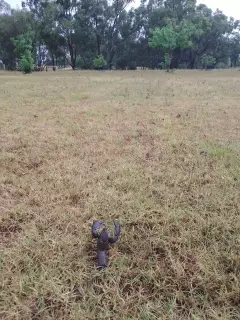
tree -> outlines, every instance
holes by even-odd
[[[173,54],[173,50],[177,48],[186,48],[191,47],[192,43],[190,40],[190,37],[194,30],[194,26],[190,23],[186,21],[182,21],[179,25],[174,26],[170,20],[168,25],[162,28],[157,28],[152,31],[152,36],[149,40],[149,46],[153,48],[158,48],[162,49],[165,55],[165,68],[169,71]]]
[[[203,67],[206,69],[209,67],[214,67],[214,66],[216,63],[216,58],[210,55],[204,54],[201,58],[201,62]]]
[[[11,10],[11,8],[9,4],[3,0],[0,0],[0,14],[10,14]]]
[[[114,59],[117,52],[117,48],[118,48],[121,42],[120,33],[120,28],[122,24],[126,17],[126,9],[128,6],[133,0],[113,0],[109,7],[106,16],[108,23],[106,29],[105,47],[108,65],[112,65]]]
[[[230,56],[231,66],[233,67],[237,67],[239,66],[240,56],[240,34],[239,32],[235,32],[233,36],[230,40]]]
[[[17,57],[14,44],[11,39],[16,37],[27,32],[29,26],[32,26],[32,17],[31,13],[24,10],[12,10],[10,14],[6,14],[0,15],[0,58],[6,66],[6,69],[13,70],[16,68],[16,61]]]
[[[164,6],[168,14],[168,16],[180,22],[181,21],[187,17],[189,17],[194,14],[195,9],[196,5],[196,0],[165,0],[164,2]]]
[[[240,34],[239,22],[226,16],[219,10],[213,11],[203,4],[197,5],[195,0],[141,0],[138,7],[130,8],[132,0],[26,0],[21,10],[11,10],[5,0],[0,0],[0,58],[9,70],[15,68],[17,58],[14,45],[11,39],[26,33],[29,25],[34,32],[31,54],[37,66],[47,63],[53,66],[60,64],[64,65],[69,64],[73,70],[77,67],[84,68],[94,68],[93,60],[97,56],[103,56],[109,68],[114,67],[124,69],[134,69],[138,66],[152,68],[156,68],[163,64],[170,68],[177,68],[180,64],[190,68],[201,68],[204,55],[215,57],[217,65],[226,65],[237,66],[240,52],[239,45]]]
[[[33,71],[34,65],[34,60],[32,56],[32,51],[33,47],[32,46],[33,37],[33,33],[29,28],[28,31],[24,34],[18,36],[14,39],[12,39],[13,42],[15,46],[15,50],[16,54],[19,59],[19,64],[20,70],[24,72],[25,73],[30,73]]]
[[[42,11],[41,19],[38,22],[38,35],[39,43],[41,43],[46,47],[48,51],[48,55],[51,61],[52,66],[55,67],[57,60],[61,58],[66,56],[66,41],[64,37],[61,33],[60,28],[57,23],[58,7],[56,3],[49,3],[45,5]],[[40,54],[38,59],[41,65],[42,58],[42,54]],[[39,52],[41,49],[39,47]]]
[[[156,29],[152,31],[152,38],[150,38],[149,42],[149,46],[152,48],[159,48],[163,50],[165,55],[165,69],[166,67],[168,72],[170,68],[170,64],[173,50],[176,48],[177,44],[177,35],[173,28],[172,24],[169,24],[169,25],[162,28],[156,28]]]
[[[191,38],[193,45],[189,51],[190,68],[194,68],[198,66],[202,55],[207,54],[217,54],[221,51],[221,56],[215,57],[219,61],[223,58],[224,54],[226,60],[226,55],[229,56],[229,51],[228,53],[229,46],[228,42],[234,29],[237,27],[238,22],[225,16],[222,12],[218,10],[214,12],[205,5],[199,5],[196,9],[196,14],[192,18],[192,22],[195,26],[195,32],[193,33]],[[225,47],[223,51],[223,47]]]

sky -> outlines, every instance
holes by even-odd
[[[231,16],[235,18],[240,20],[240,1],[238,0],[199,0],[198,3],[203,3],[214,10],[218,8],[224,12],[227,16]],[[15,9],[18,4],[21,8],[21,0],[4,0],[6,1]],[[136,4],[141,1],[138,0],[135,0],[135,4]]]
[[[223,11],[223,13],[227,15],[227,16],[231,16],[235,18],[240,20],[240,1],[238,0],[202,0],[197,2],[202,3],[203,3],[214,10],[218,9],[217,8]]]

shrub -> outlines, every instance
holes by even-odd
[[[188,64],[186,63],[180,63],[178,67],[180,69],[188,69]]]
[[[77,69],[81,69],[82,67],[82,60],[80,56],[77,56],[76,59],[76,67]]]
[[[160,69],[164,69],[168,72],[169,72],[170,66],[170,58],[168,54],[165,54],[164,57],[164,61],[162,61],[159,65]]]
[[[93,62],[94,68],[99,69],[104,69],[102,68],[106,67],[107,64],[103,56],[102,55],[95,57],[93,60]]]
[[[207,69],[210,67],[214,68],[213,67],[215,66],[216,62],[216,58],[210,55],[204,54],[201,59],[201,63],[204,68]]]
[[[228,65],[226,63],[222,62],[218,62],[215,66],[216,69],[224,69],[228,68]]]
[[[128,64],[128,69],[131,70],[136,70],[137,68],[137,63],[134,61],[130,61]]]
[[[24,34],[19,35],[15,38],[11,39],[15,47],[14,51],[15,51],[16,55],[19,59],[18,64],[19,62],[19,69],[25,73],[31,73],[34,69],[34,61],[32,56],[33,42],[34,33],[32,32],[30,28],[29,28],[27,32]]]
[[[25,73],[30,73],[32,72],[34,68],[33,59],[30,51],[26,51],[24,55],[21,56],[19,63],[20,70],[24,72]]]
[[[94,58],[91,52],[87,53],[89,54],[86,54],[84,58],[79,55],[76,60],[76,65],[77,69],[82,69],[87,70],[91,69],[96,68],[93,64],[93,62]]]
[[[128,63],[127,59],[123,58],[120,58],[116,60],[116,69],[119,70],[125,70],[127,68],[128,64]]]

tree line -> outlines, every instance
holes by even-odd
[[[236,67],[240,65],[240,25],[239,21],[227,16],[220,10],[213,11],[204,4],[197,5],[196,0],[142,0],[138,7],[133,7],[133,0],[27,0],[22,3],[22,9],[12,9],[4,0],[0,0],[0,60],[10,71],[18,68],[26,72],[30,72],[35,68],[39,69],[46,65],[63,67],[71,66],[73,70],[78,68],[87,69],[97,68],[136,69],[136,67],[149,68],[191,68]]]

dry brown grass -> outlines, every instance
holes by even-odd
[[[67,320],[101,319],[148,320],[158,319],[185,320],[215,319],[220,320],[240,319],[240,218],[240,73],[236,71],[202,72],[176,72],[172,74],[157,71],[115,72],[67,72],[39,73],[27,76],[16,73],[0,73],[0,264],[0,318],[8,320],[52,319]],[[111,252],[109,269],[98,271],[94,268],[95,244],[90,235],[91,222],[96,218],[120,219],[123,234]]]

